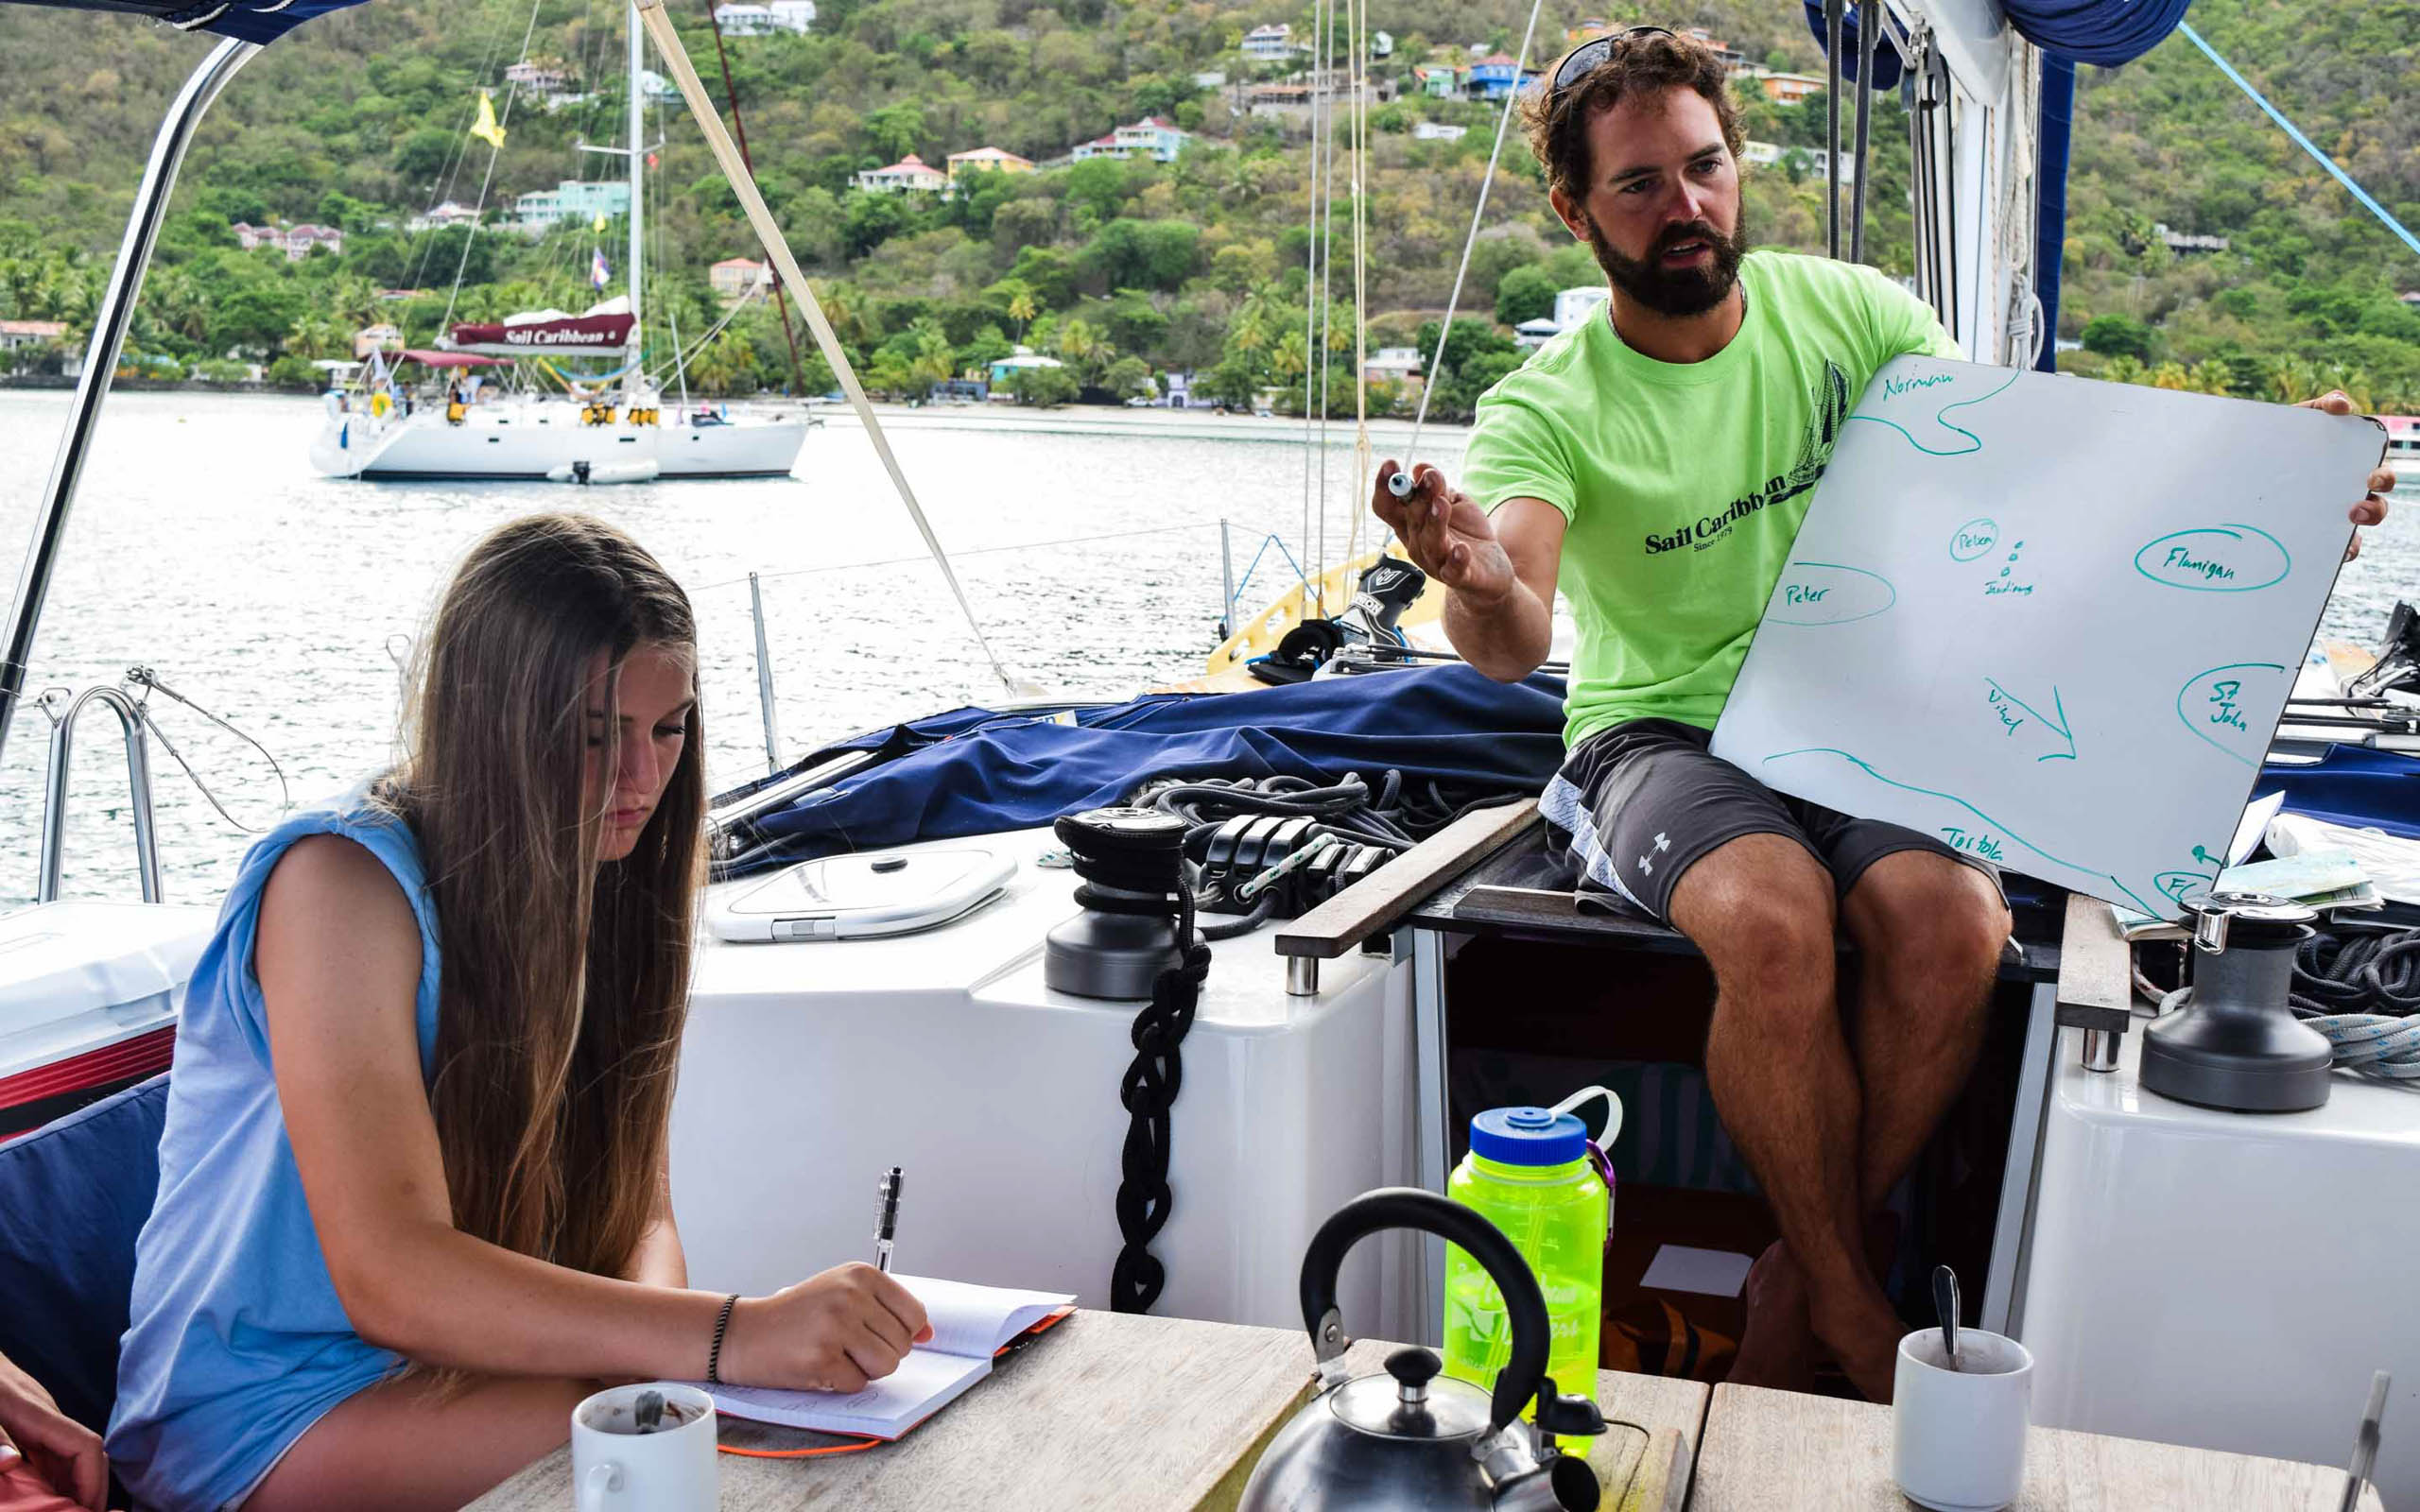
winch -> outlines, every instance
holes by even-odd
[[[2333,1048],[2326,1036],[2295,1020],[2289,1001],[2296,947],[2313,934],[2314,909],[2272,895],[2240,891],[2203,891],[2179,901],[2193,923],[2192,983],[2167,1000],[2172,1009],[2145,1028],[2139,1075],[2143,1089],[2179,1101],[2233,1111],[2299,1111],[2325,1106],[2330,1094]]]

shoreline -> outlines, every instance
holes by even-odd
[[[879,402],[873,406],[887,430],[903,433],[952,431],[1102,437],[1139,437],[1304,444],[1305,422],[1302,418],[1218,413],[1203,409],[1077,405],[1040,408],[985,402],[915,405]],[[199,382],[124,379],[112,383],[112,394],[180,394],[317,405],[318,393],[256,386],[215,386]],[[715,402],[749,405],[803,407],[819,426],[862,433],[863,425],[849,405],[759,397]],[[1413,423],[1408,417],[1384,417],[1368,421],[1374,462],[1412,438]],[[1420,434],[1443,444],[1423,446],[1423,456],[1459,455],[1468,424],[1431,420]],[[0,377],[0,395],[57,396],[63,402],[75,387],[72,380]],[[1357,422],[1350,417],[1326,421],[1326,447],[1350,453],[1355,445]]]

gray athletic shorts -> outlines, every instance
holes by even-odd
[[[1886,855],[1902,850],[1927,850],[1973,867],[2000,887],[1996,868],[1929,835],[1897,825],[1850,816],[1772,790],[1733,764],[1711,755],[1709,731],[1680,722],[1651,718],[1627,722],[1597,733],[1571,750],[1541,799],[1541,809],[1576,870],[1594,890],[1612,893],[1631,910],[1668,924],[1670,891],[1689,866],[1721,844],[1751,833],[1773,833],[1796,840],[1829,871],[1842,899],[1870,866]]]

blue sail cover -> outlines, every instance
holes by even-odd
[[[105,11],[142,16],[182,30],[199,31],[262,44],[273,42],[305,21],[326,13],[360,4],[365,0],[0,0],[0,3],[41,5],[85,11]]]
[[[1537,792],[1562,761],[1563,685],[1549,677],[1501,685],[1460,664],[1219,695],[1162,696],[1077,713],[1071,725],[1046,716],[967,709],[859,737],[809,758],[810,764],[845,750],[881,751],[890,759],[755,821],[755,839],[771,843],[750,857],[741,874],[804,858],[1043,826],[1061,815],[1118,802],[1146,779],[1164,776],[1253,778],[1283,774],[1332,782],[1357,771],[1374,785],[1386,770],[1457,787]]]

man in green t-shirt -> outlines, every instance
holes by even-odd
[[[1530,136],[1560,218],[1593,249],[1612,288],[1607,311],[1547,345],[1482,399],[1461,492],[1426,465],[1400,502],[1381,479],[1374,506],[1417,563],[1448,587],[1447,635],[1473,666],[1505,681],[1527,676],[1547,658],[1557,583],[1568,597],[1579,637],[1567,692],[1566,760],[1541,806],[1588,883],[1691,936],[1712,964],[1719,995],[1704,1052],[1707,1079],[1726,1126],[1757,1177],[1782,1236],[1750,1273],[1748,1326],[1731,1379],[1772,1384],[1804,1383],[1818,1339],[1869,1398],[1889,1400],[1900,1323],[1862,1256],[1863,1225],[1909,1168],[1970,1073],[2010,916],[1991,868],[1929,836],[1776,795],[1705,747],[1843,421],[1878,367],[1906,352],[1962,356],[1927,307],[1871,269],[1811,257],[1742,250],[1737,155],[1743,141],[1721,64],[1709,50],[1660,28],[1643,27],[1576,47],[1526,101]],[[1861,953],[1853,1038],[1838,1010],[1834,938],[1844,927]],[[2375,494],[2352,510],[2357,524],[2384,518]]]

